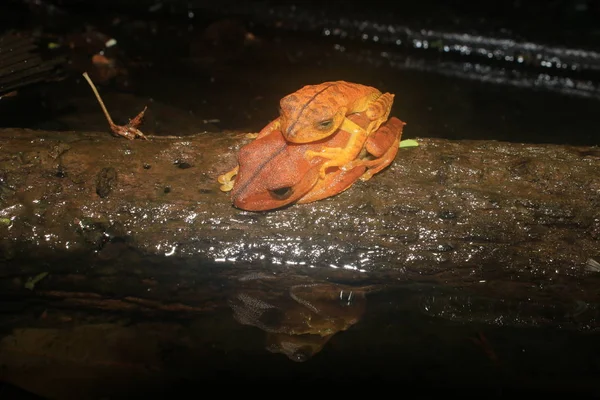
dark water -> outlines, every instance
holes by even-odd
[[[149,259],[129,254],[105,258],[93,253],[90,258],[35,261],[2,261],[0,325],[0,374],[7,382],[51,398],[112,398],[174,394],[182,389],[199,390],[206,384],[270,383],[283,382],[312,397],[315,382],[335,385],[334,392],[353,390],[359,384],[394,384],[400,395],[456,392],[488,397],[557,393],[572,396],[599,396],[597,378],[600,371],[600,342],[598,338],[598,303],[523,297],[508,293],[505,298],[445,287],[443,282],[423,281],[385,282],[383,277],[349,278],[277,266],[204,265],[192,260]],[[490,74],[449,74],[467,62],[484,65],[480,59],[457,60],[446,56],[324,34],[321,26],[285,30],[266,17],[262,23],[242,18],[207,31],[216,16],[197,12],[193,23],[181,16],[122,13],[114,5],[105,12],[90,12],[80,5],[50,19],[45,29],[54,39],[83,32],[85,26],[119,40],[115,56],[124,71],[100,88],[116,120],[124,121],[149,104],[145,133],[180,134],[223,129],[255,131],[276,116],[278,99],[306,84],[338,79],[366,83],[397,94],[392,114],[408,122],[404,136],[503,140],[519,142],[598,145],[596,114],[599,105],[594,70],[550,74],[591,83],[577,92],[535,83],[538,66],[514,69],[508,65],[490,65]],[[23,90],[19,96],[0,101],[1,125],[54,130],[107,130],[96,101],[79,74],[91,65],[73,63],[70,75],[63,81]],[[532,33],[537,43],[548,38],[551,48],[560,48],[561,35]],[[22,287],[39,270],[50,271],[30,292]],[[568,47],[590,45],[566,27]],[[461,26],[445,26],[431,19],[431,30],[460,30]],[[508,70],[515,79],[481,79]],[[35,22],[48,16],[39,10],[32,18]]]
[[[510,294],[498,297],[460,287],[451,288],[427,279],[387,282],[370,273],[361,278],[338,273],[330,274],[324,269],[199,264],[192,259],[147,258],[126,249],[109,256],[106,251],[76,260],[69,256],[40,265],[38,261],[4,261],[1,275],[2,294],[0,356],[3,377],[9,382],[52,398],[136,398],[175,395],[207,385],[244,385],[281,383],[305,389],[317,383],[335,386],[336,393],[344,393],[362,385],[396,385],[413,394],[465,393],[493,398],[530,394],[562,394],[577,398],[598,395],[597,377],[600,367],[598,332],[599,304],[547,299],[533,293],[528,299]],[[50,272],[29,290],[22,287],[39,270]]]

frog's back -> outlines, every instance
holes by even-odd
[[[302,117],[305,114],[316,114],[324,118],[334,113],[341,107],[346,107],[353,110],[355,102],[360,102],[366,98],[375,97],[379,96],[381,92],[375,88],[359,84],[342,81],[333,81],[314,85],[308,85],[289,95],[283,98],[280,103],[282,113],[286,114],[292,120]]]

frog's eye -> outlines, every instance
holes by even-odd
[[[282,188],[273,189],[269,189],[269,192],[272,197],[278,200],[284,200],[288,198],[292,195],[293,191],[293,187],[280,187]]]
[[[326,120],[320,121],[317,125],[318,129],[322,130],[326,130],[330,129],[333,125],[333,119],[328,119]]]

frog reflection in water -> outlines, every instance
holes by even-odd
[[[271,352],[284,354],[293,361],[304,362],[320,351],[333,335],[348,328],[358,322],[365,310],[365,290],[327,283],[308,283],[294,285],[283,291],[260,285],[249,288],[237,294],[230,302],[236,320],[242,324],[253,326],[267,332],[266,347]]]

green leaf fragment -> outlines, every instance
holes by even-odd
[[[419,145],[417,141],[412,139],[405,139],[407,140],[402,140],[399,145],[400,148],[407,148],[414,147],[418,147]]]
[[[0,218],[0,225],[10,225],[11,223],[11,219],[9,218]]]
[[[24,286],[26,289],[33,290],[36,284],[43,279],[50,273],[46,272],[43,272],[33,277],[28,279]]]

